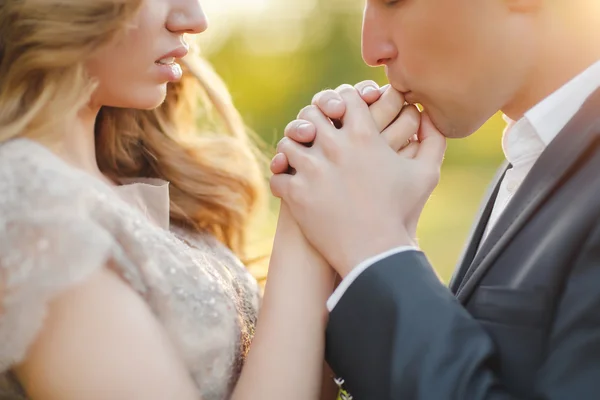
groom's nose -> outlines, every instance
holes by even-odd
[[[368,6],[365,9],[363,18],[362,41],[362,55],[364,62],[370,66],[379,66],[388,64],[397,57],[397,51],[388,34],[388,30],[385,25],[385,21],[380,14],[381,11]]]

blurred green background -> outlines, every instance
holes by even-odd
[[[363,0],[204,0],[203,5],[209,18],[209,30],[202,36],[200,43],[203,53],[212,63],[228,85],[233,97],[247,124],[269,144],[275,144],[280,138],[287,123],[296,117],[299,110],[310,102],[313,95],[324,88],[334,88],[343,83],[354,83],[370,78],[382,85],[387,83],[383,68],[370,68],[361,60],[360,35]],[[448,282],[463,247],[472,222],[486,188],[503,158],[500,141],[504,122],[498,114],[470,138],[449,141],[441,182],[425,209],[418,229],[419,243],[443,279]],[[273,201],[273,214],[253,234],[254,254],[269,253],[276,220],[276,207]]]

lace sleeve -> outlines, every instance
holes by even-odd
[[[98,269],[108,265],[122,272],[122,277],[139,291],[144,285],[134,262],[134,254],[126,252],[126,245],[135,238],[125,235],[123,218],[111,211],[112,200],[110,188],[94,183],[89,176],[69,166],[43,146],[27,139],[16,139],[0,144],[0,375],[16,363],[22,361],[43,324],[48,302],[61,291],[84,280]]]
[[[35,338],[43,323],[47,303],[60,291],[83,280],[98,268],[102,268],[113,255],[115,247],[113,237],[91,218],[87,216],[85,208],[80,204],[64,204],[59,206],[45,206],[39,210],[29,209],[25,213],[17,207],[11,210],[0,208],[0,372],[7,370],[14,364],[22,361],[29,346]]]

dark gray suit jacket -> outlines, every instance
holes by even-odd
[[[440,283],[425,256],[416,250],[394,255],[370,267],[351,286],[331,313],[327,331],[327,359],[336,374],[345,379],[347,390],[358,400],[421,400],[548,399],[575,400],[600,399],[600,89],[590,97],[579,112],[542,154],[479,250],[480,240],[492,208],[499,181],[494,184],[449,289]]]

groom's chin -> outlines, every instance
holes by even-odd
[[[475,119],[471,117],[461,118],[458,114],[447,116],[442,113],[436,112],[436,110],[431,109],[427,110],[433,124],[446,138],[453,139],[458,139],[467,137],[476,132],[487,120],[487,118],[479,119]]]
[[[448,125],[442,128],[438,127],[438,129],[446,138],[451,139],[459,139],[467,137],[475,133],[478,128],[466,130],[462,128],[458,127],[454,125]]]

